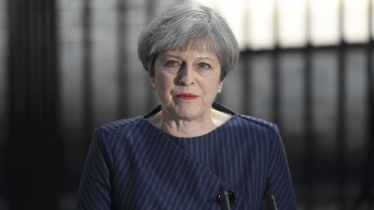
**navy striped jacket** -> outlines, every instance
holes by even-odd
[[[232,206],[232,210],[251,210],[268,209],[266,190],[271,189],[279,210],[296,210],[296,203],[284,147],[277,127],[273,124],[253,117],[237,114],[214,102],[213,108],[229,113],[233,115],[227,122],[211,132],[202,136],[190,138],[179,138],[171,136],[158,129],[145,118],[161,110],[160,106],[146,115],[114,122],[96,128],[86,161],[78,194],[77,209],[104,209],[128,210],[167,209],[174,210],[185,209],[199,210],[221,209],[220,205],[217,201],[217,196],[222,185],[235,194],[237,202]]]

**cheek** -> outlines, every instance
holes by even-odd
[[[174,78],[168,77],[164,75],[159,75],[161,76],[156,77],[156,86],[158,83],[159,88],[162,90],[166,90],[171,89],[174,85]]]
[[[204,83],[203,86],[204,86],[203,89],[205,90],[206,94],[208,94],[212,96],[213,97],[215,96],[217,92],[219,87],[219,83],[214,82],[210,82],[208,83]]]

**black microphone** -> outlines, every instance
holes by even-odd
[[[222,185],[220,188],[220,191],[216,198],[218,203],[221,205],[221,210],[230,210],[232,206],[236,203],[236,198],[235,194],[231,191],[226,189],[226,187]]]
[[[226,188],[222,185],[220,188],[219,199],[219,201],[221,205],[221,210],[230,210],[230,204],[228,192]]]
[[[267,199],[269,208],[271,210],[277,210],[277,207],[274,195],[273,195],[271,190],[269,188],[266,192]]]

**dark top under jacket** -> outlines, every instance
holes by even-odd
[[[271,188],[278,210],[296,210],[296,203],[286,155],[283,144],[276,125],[253,117],[237,114],[214,102],[213,108],[233,115],[222,125],[211,132],[199,137],[185,138],[173,137],[158,129],[145,118],[162,110],[159,106],[146,115],[114,122],[96,128],[85,165],[79,190],[77,205],[78,210],[84,209],[91,210],[97,209],[136,210],[162,210],[166,209],[175,210],[185,209],[192,210],[220,210],[222,206],[216,201],[222,185],[236,195],[236,203],[232,206],[231,210],[251,210],[268,209],[266,190]]]

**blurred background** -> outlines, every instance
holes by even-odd
[[[110,121],[136,116],[147,112],[159,103],[155,94],[149,87],[147,75],[137,57],[137,37],[158,11],[177,0],[0,0],[0,210],[53,209],[68,210],[75,209],[76,198],[82,170],[94,128]],[[373,46],[374,0],[199,0],[204,3],[216,8],[225,16],[236,35],[241,49],[240,61],[227,78],[222,92],[216,100],[234,111],[274,122],[279,126],[287,152],[299,210],[374,210],[374,63]]]

